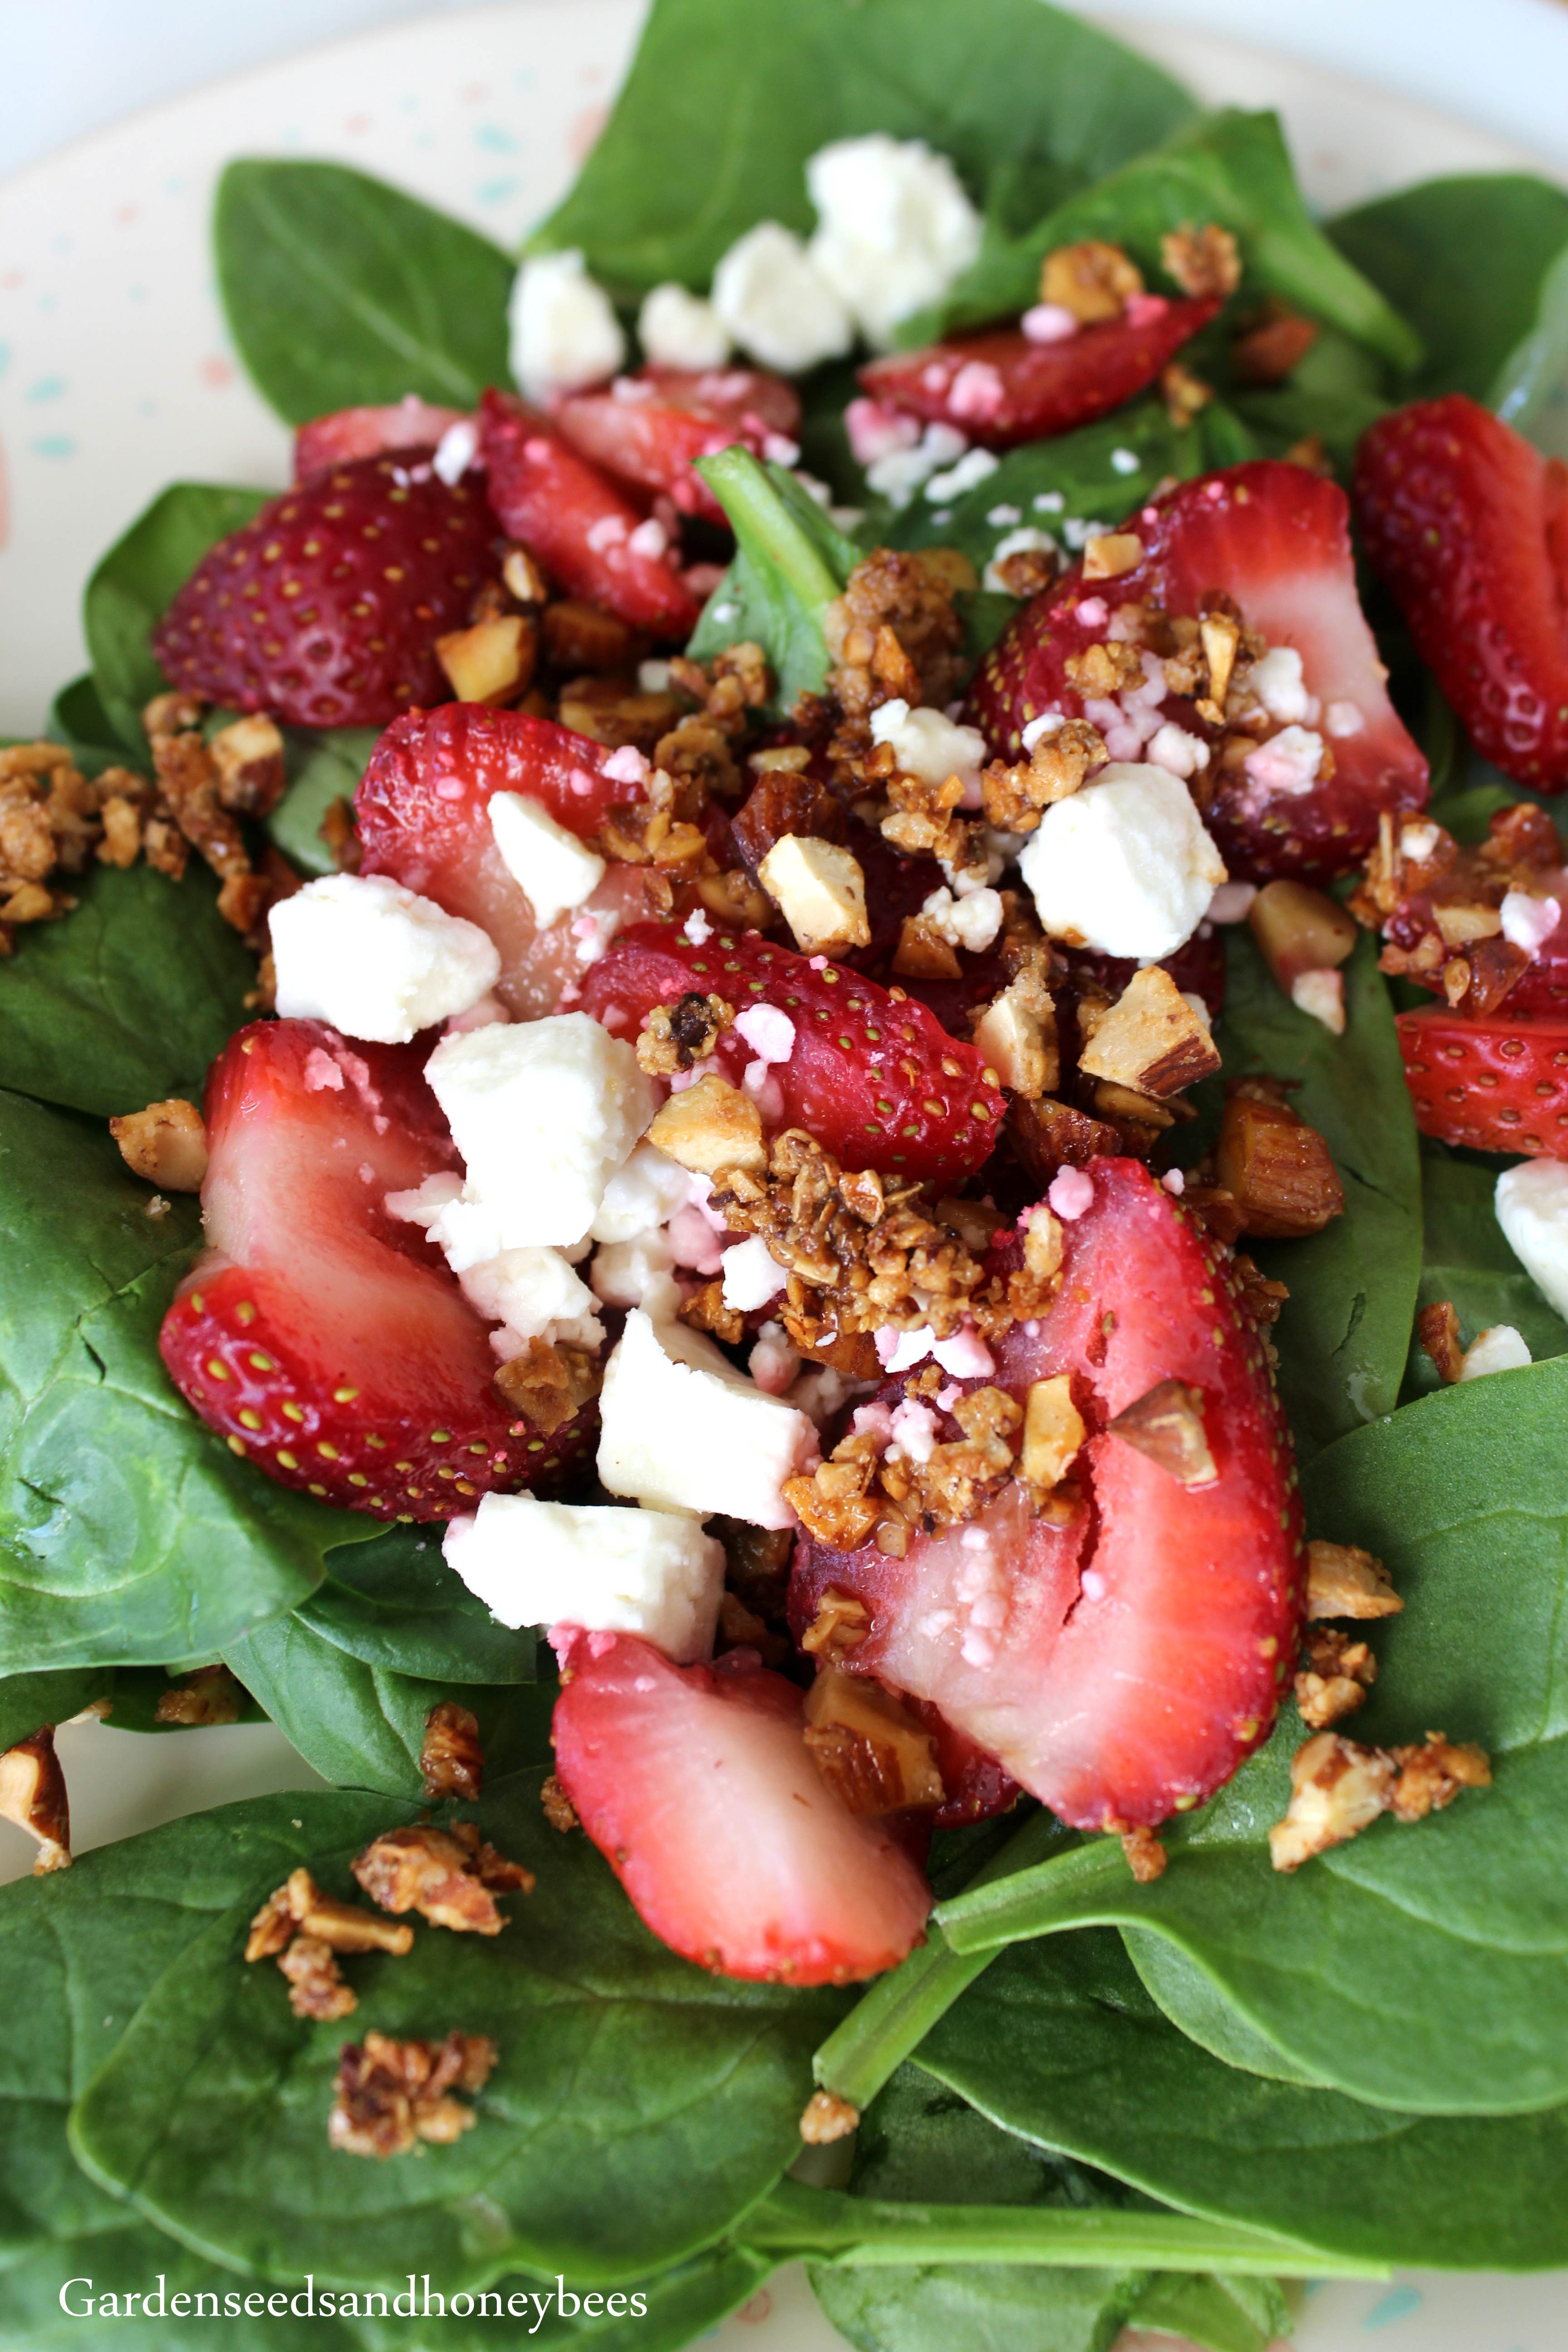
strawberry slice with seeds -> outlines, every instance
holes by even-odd
[[[991,1155],[1006,1100],[978,1049],[948,1034],[927,1007],[824,958],[808,959],[752,933],[740,935],[712,928],[698,945],[673,925],[644,924],[622,933],[584,982],[583,1008],[623,1037],[635,1037],[656,1004],[674,1004],[689,992],[720,994],[739,1016],[737,1025],[722,1033],[714,1050],[720,1074],[740,1086],[758,1056],[742,1026],[748,1010],[765,1005],[785,1013],[794,1029],[786,1057],[769,1064],[766,1084],[753,1079],[767,1131],[801,1127],[847,1167],[949,1181],[976,1171]]]
[[[1549,793],[1568,785],[1568,467],[1542,455],[1490,412],[1461,394],[1405,407],[1372,426],[1360,442],[1353,485],[1357,517],[1370,559],[1391,590],[1426,660],[1479,751],[1521,784]]]
[[[1118,408],[1151,383],[1181,347],[1219,311],[1220,297],[1179,299],[1141,295],[1131,314],[1065,333],[1061,340],[1038,341],[1020,328],[990,331],[878,359],[858,370],[858,383],[874,400],[925,420],[951,425],[982,446],[998,449],[1065,433]]]
[[[395,451],[429,453],[437,447],[450,426],[464,420],[465,412],[427,404],[411,394],[399,403],[387,405],[350,407],[307,422],[296,429],[294,450],[294,478],[300,484],[335,466]]]
[[[417,1226],[387,1214],[384,1198],[458,1166],[447,1129],[421,1074],[422,1049],[348,1044],[323,1023],[289,1020],[255,1024],[233,1036],[210,1073],[205,1105],[211,1156],[201,1198],[209,1249],[183,1285],[164,1319],[159,1342],[165,1365],[186,1402],[237,1451],[280,1484],[389,1519],[441,1520],[471,1507],[473,1496],[556,1480],[588,1460],[597,1416],[583,1412],[545,1442],[510,1413],[491,1382],[497,1365],[487,1328]]]
[[[692,468],[696,460],[735,445],[788,464],[798,457],[799,397],[779,378],[742,367],[685,372],[649,364],[601,388],[567,395],[552,407],[552,420],[574,448],[615,477],[649,493],[664,493],[681,511],[725,524],[724,509]]]
[[[791,1577],[790,1618],[799,1638],[831,1588],[862,1601],[871,1613],[866,1638],[839,1663],[927,1702],[1066,1821],[1085,1830],[1151,1825],[1205,1801],[1266,1736],[1295,1659],[1305,1559],[1290,1446],[1260,1339],[1227,1257],[1139,1164],[1121,1159],[1090,1162],[1091,1202],[1064,1230],[1063,1286],[1054,1307],[1032,1327],[1020,1323],[996,1346],[994,1382],[1025,1402],[1032,1384],[1065,1374],[1088,1434],[1071,1469],[1078,1502],[1038,1515],[1016,1478],[972,1523],[914,1538],[901,1560],[877,1550],[835,1553],[803,1534]],[[1173,1380],[1188,1391],[1213,1462],[1205,1483],[1187,1484],[1108,1424]]]
[[[918,1869],[879,1823],[850,1812],[817,1771],[805,1741],[803,1692],[742,1650],[710,1666],[677,1667],[639,1637],[574,1632],[563,1659],[563,1686],[552,1726],[556,1772],[587,1834],[606,1856],[645,1924],[677,1953],[721,1975],[799,1985],[855,1982],[898,1964],[920,1938],[931,1897]]]
[[[336,467],[268,503],[252,521],[209,550],[153,631],[153,650],[173,685],[241,711],[265,711],[289,723],[313,728],[384,725],[411,707],[444,701],[451,692],[433,649],[437,636],[467,623],[471,597],[496,568],[491,549],[493,525],[481,491],[461,481],[448,488],[426,466],[383,455]]]
[[[1397,1028],[1405,1075],[1421,1132],[1447,1143],[1485,1150],[1568,1159],[1568,1017],[1531,1016],[1505,1001],[1495,1015],[1476,1019],[1438,1005],[1399,1015]]]
[[[488,931],[503,957],[497,992],[517,1019],[538,1018],[568,1002],[593,958],[619,923],[637,921],[649,912],[649,870],[613,863],[583,907],[542,926],[496,845],[488,807],[495,792],[512,793],[539,803],[555,822],[591,844],[610,808],[641,797],[639,760],[529,714],[470,704],[449,704],[433,711],[408,713],[383,734],[356,791],[355,809],[363,875],[384,874]]]
[[[1329,878],[1352,869],[1377,838],[1380,813],[1416,811],[1427,799],[1427,766],[1389,702],[1375,644],[1357,602],[1345,497],[1336,485],[1285,461],[1258,461],[1184,482],[1132,516],[1104,547],[1114,572],[1094,577],[1083,559],[1016,617],[975,675],[967,714],[1000,757],[1019,759],[1026,725],[1051,710],[1091,719],[1116,761],[1147,759],[1159,728],[1171,721],[1207,754],[1193,781],[1194,795],[1234,878]],[[1249,698],[1245,663],[1219,724],[1198,709],[1204,686],[1158,694],[1159,662],[1178,651],[1168,636],[1171,620],[1195,621],[1220,591],[1272,651],[1300,656],[1300,677],[1271,678],[1272,709]],[[1095,680],[1096,647],[1103,655],[1104,678]]]
[[[599,604],[633,626],[660,637],[686,639],[695,627],[701,604],[679,570],[665,528],[563,436],[552,421],[510,396],[487,390],[479,409],[480,446],[493,512],[508,536],[524,543],[569,594]]]

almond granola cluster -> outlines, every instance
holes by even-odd
[[[1493,814],[1486,842],[1463,848],[1443,826],[1425,817],[1397,822],[1386,812],[1381,819],[1379,839],[1349,906],[1361,923],[1384,936],[1380,970],[1438,991],[1451,1009],[1480,1017],[1497,1009],[1532,963],[1530,950],[1504,935],[1504,902],[1510,895],[1542,902],[1563,888],[1563,847],[1550,816],[1531,803],[1520,803]]]

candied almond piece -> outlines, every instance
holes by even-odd
[[[1306,1742],[1293,1757],[1290,1769],[1292,1792],[1284,1819],[1268,1832],[1274,1870],[1290,1873],[1312,1857],[1360,1833],[1389,1807],[1397,1770],[1392,1757],[1381,1749],[1359,1746],[1327,1729]]]
[[[756,870],[759,883],[779,905],[801,953],[839,955],[848,949],[868,946],[871,935],[866,903],[864,871],[851,851],[832,841],[790,832],[777,839]]]
[[[34,1875],[48,1874],[71,1865],[69,1808],[65,1778],[55,1749],[53,1726],[47,1725],[0,1754],[0,1817],[10,1821],[37,1841],[39,1848],[34,1865]]]
[[[1215,1484],[1218,1475],[1204,1424],[1202,1392],[1173,1378],[1161,1381],[1107,1423],[1107,1432],[1140,1452],[1183,1486],[1193,1489]]]
[[[829,2145],[846,2137],[857,2129],[860,2117],[858,2110],[837,2095],[825,2090],[818,2090],[813,2094],[801,2116],[799,2128],[801,2139],[808,2146]]]
[[[647,1129],[648,1141],[691,1171],[711,1177],[722,1170],[758,1171],[766,1167],[768,1155],[763,1138],[761,1113],[754,1100],[713,1072],[679,1094],[671,1094]]]
[[[1431,1360],[1443,1384],[1456,1384],[1462,1379],[1464,1352],[1460,1344],[1458,1321],[1455,1309],[1449,1301],[1433,1303],[1421,1309],[1416,1319],[1416,1334],[1420,1346]]]
[[[289,1985],[289,2005],[295,2015],[320,2021],[332,2021],[353,2012],[358,2007],[357,1996],[343,1979],[331,1946],[318,1936],[296,1933],[287,1948],[278,1955],[278,1965]]]
[[[828,1664],[820,1670],[805,1697],[805,1742],[823,1778],[852,1812],[874,1814],[942,1804],[945,1794],[931,1736],[909,1710],[873,1680]]]
[[[238,1720],[247,1695],[229,1669],[220,1662],[195,1672],[161,1695],[154,1714],[155,1722],[189,1727],[232,1724]]]
[[[1141,270],[1121,247],[1103,240],[1088,239],[1051,249],[1042,263],[1039,302],[1065,310],[1083,326],[1120,319],[1131,299],[1144,290]]]
[[[1121,1847],[1132,1876],[1140,1884],[1151,1883],[1163,1875],[1167,1865],[1168,1856],[1165,1848],[1155,1832],[1146,1825],[1139,1825],[1121,1834]]]
[[[139,1176],[161,1190],[198,1193],[207,1171],[208,1150],[206,1132],[201,1114],[194,1104],[178,1097],[153,1103],[142,1110],[110,1119],[110,1129],[128,1167]]]
[[[426,1714],[420,1761],[424,1797],[431,1802],[451,1798],[474,1802],[481,1792],[484,1756],[479,1742],[479,1723],[471,1711],[454,1701],[437,1703]]]
[[[1358,1546],[1340,1544],[1319,1538],[1308,1545],[1308,1584],[1306,1612],[1309,1621],[1333,1619],[1369,1620],[1400,1612],[1405,1604],[1393,1587],[1381,1560]]]
[[[1122,993],[1098,1025],[1079,1058],[1081,1071],[1160,1098],[1173,1094],[1219,1069],[1221,1060],[1207,1023],[1196,1013],[1164,968],[1154,964],[1134,974]]]
[[[1215,1171],[1218,1184],[1235,1199],[1242,1232],[1255,1238],[1299,1238],[1319,1232],[1344,1209],[1342,1188],[1324,1139],[1283,1102],[1262,1098],[1252,1082],[1242,1080],[1227,1097],[1215,1157]]]
[[[440,2044],[416,2039],[398,2039],[369,2031],[362,2045],[345,2044],[341,2053],[328,2126],[329,2144],[339,2151],[384,2159],[411,2150],[418,2140],[447,2144],[471,2126],[477,2119],[474,2111],[449,2095],[457,2089],[479,2093],[497,2062],[496,2045],[489,2037],[450,2032]]]

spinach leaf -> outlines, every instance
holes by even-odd
[[[114,1668],[94,1667],[10,1675],[0,1680],[0,1752],[44,1727],[64,1724],[100,1700],[111,1698],[115,1682]]]
[[[1430,1725],[1480,1741],[1491,1753],[1495,1785],[1410,1829],[1385,1821],[1287,1877],[1271,1871],[1266,1830],[1286,1809],[1289,1759],[1303,1732],[1289,1707],[1269,1743],[1210,1804],[1165,1830],[1172,1867],[1152,1885],[1133,1885],[1113,1843],[1097,1843],[941,1906],[937,1919],[955,1949],[978,1949],[1079,1924],[1130,1925],[1168,1937],[1215,1982],[1228,2005],[1312,2077],[1367,2102],[1424,2114],[1511,2114],[1568,2099],[1568,1727],[1562,1631],[1568,1591],[1568,1471],[1558,1435],[1568,1403],[1568,1359],[1443,1390],[1342,1438],[1309,1465],[1302,1480],[1310,1531],[1364,1545],[1386,1560],[1407,1606],[1375,1633],[1383,1670],[1353,1735],[1373,1741],[1417,1741]]]
[[[315,731],[289,729],[283,731],[289,782],[284,796],[265,822],[270,839],[298,870],[313,877],[335,871],[333,857],[321,837],[320,827],[330,805],[342,798],[353,803],[355,790],[380,734],[376,729],[349,729]]]
[[[1457,391],[1486,402],[1497,374],[1536,329],[1544,278],[1568,244],[1568,194],[1528,173],[1466,174],[1432,180],[1341,215],[1326,226],[1330,239],[1410,322],[1425,348],[1425,356],[1407,386],[1406,396],[1426,398]]]
[[[899,340],[910,345],[1022,310],[1037,299],[1041,261],[1055,247],[1086,238],[1103,238],[1124,247],[1154,282],[1164,282],[1160,239],[1184,225],[1216,223],[1233,231],[1241,245],[1246,294],[1276,294],[1403,369],[1419,360],[1418,339],[1384,295],[1332,246],[1311,219],[1300,194],[1276,115],[1226,110],[1178,129],[1161,147],[1127,163],[1102,181],[1050,211],[1021,237],[990,242],[941,305],[906,322]]]
[[[12,1095],[0,1095],[0,1217],[8,1277],[0,1315],[0,1654],[11,1671],[119,1662],[156,1664],[207,1657],[267,1618],[295,1606],[320,1582],[328,1549],[378,1534],[375,1523],[276,1486],[203,1425],[173,1390],[156,1349],[161,1317],[200,1239],[196,1202],[178,1196],[160,1220],[148,1217],[149,1191],[127,1171],[109,1134],[96,1122]]]
[[[802,692],[821,692],[830,666],[823,632],[823,615],[840,593],[860,552],[785,469],[736,446],[698,462],[698,468],[723,505],[736,536],[738,555],[709,600],[689,647],[692,658],[704,661],[739,639],[762,644],[776,678],[774,713],[787,714]]]
[[[1246,1244],[1268,1276],[1286,1283],[1291,1294],[1277,1326],[1279,1386],[1303,1460],[1337,1437],[1394,1407],[1405,1370],[1420,1265],[1420,1168],[1415,1130],[1385,983],[1377,971],[1375,942],[1363,936],[1343,971],[1348,1026],[1337,1038],[1282,996],[1244,927],[1228,937],[1226,1001],[1215,1033],[1227,1078],[1258,1070],[1302,1081],[1291,1101],[1327,1140],[1344,1189],[1346,1210],[1320,1234],[1302,1241]]]
[[[496,1685],[530,1683],[535,1679],[535,1644],[532,1632],[502,1626],[447,1565],[442,1555],[440,1527],[402,1525],[378,1531],[374,1540],[331,1554],[325,1579],[296,1612],[300,1622],[353,1657],[401,1675]]]
[[[143,705],[169,684],[150,649],[151,630],[211,545],[248,522],[272,494],[249,488],[180,482],[163,491],[101,559],[89,580],[84,597],[83,623],[99,703],[129,753],[144,761],[148,752],[140,717]]]
[[[125,762],[127,748],[105,708],[90,671],[66,684],[55,696],[44,730],[48,740],[66,745],[86,774],[95,776],[105,767]]]
[[[1222,2063],[1183,2035],[1150,1998],[1114,1932],[1093,1928],[1016,1947],[1005,1953],[934,2030],[917,2063],[1005,2128],[1105,2170],[1184,2210],[1247,2223],[1304,2241],[1322,2253],[1445,2268],[1551,2266],[1568,2255],[1568,2107],[1516,2117],[1412,2116],[1369,2105],[1338,2092],[1271,2080]],[[1528,2200],[1518,2195],[1521,2179],[1536,2184]]]
[[[489,1775],[494,1777],[547,1759],[552,1687],[483,1686],[450,1679],[424,1679],[368,1663],[338,1647],[295,1613],[278,1617],[226,1648],[225,1662],[310,1765],[336,1785],[372,1789],[412,1800],[421,1793],[420,1755],[428,1711],[442,1700],[453,1699],[476,1714]]]
[[[1263,2035],[1251,2021],[1229,2006],[1220,1987],[1177,1946],[1146,1929],[1122,1926],[1123,1944],[1144,1988],[1163,2012],[1186,2037],[1226,2064],[1280,2081],[1325,2087]]]
[[[1140,2328],[1176,2336],[1209,2347],[1209,2352],[1263,2352],[1269,2343],[1294,2332],[1290,2307],[1278,2280],[1170,2273],[1156,2275],[1135,2306],[1131,2322]]]
[[[217,883],[204,866],[195,862],[179,884],[142,864],[125,870],[98,865],[72,883],[78,908],[58,921],[30,926],[0,970],[0,1086],[77,1110],[107,1118],[176,1095],[200,1101],[207,1066],[247,1016],[243,998],[256,986],[257,962],[216,909]]]
[[[1418,1297],[1420,1306],[1446,1300],[1454,1306],[1467,1343],[1490,1326],[1505,1322],[1519,1329],[1537,1361],[1568,1353],[1568,1324],[1552,1308],[1510,1249],[1497,1222],[1492,1200],[1502,1160],[1468,1156],[1425,1139],[1421,1147],[1425,1243]],[[1440,1384],[1429,1357],[1413,1337],[1405,1378],[1406,1395],[1425,1395]]]
[[[439,2034],[452,2028],[492,2035],[500,2053],[470,2132],[436,2152],[365,2164],[330,2150],[325,2127],[342,2028],[293,2018],[275,1970],[240,1962],[247,1919],[280,1874],[258,1868],[241,1895],[166,1968],[72,2114],[73,2147],[90,2174],[161,2226],[217,2259],[269,2273],[375,2286],[411,2269],[468,2289],[521,2266],[595,2284],[629,2280],[710,2244],[754,2203],[798,2147],[797,2119],[809,2087],[809,2053],[843,1996],[719,1979],[673,1957],[639,1924],[605,1862],[583,1837],[559,1835],[543,1819],[538,1770],[488,1790],[478,1814],[486,1837],[539,1874],[535,1893],[512,1899],[510,1928],[493,1940],[421,1927],[409,1955],[353,1962],[356,2032]],[[401,1814],[388,1801],[340,1794],[312,1799],[304,1860],[328,1892],[353,1893],[347,1864],[366,1831]]]
[[[1503,362],[1488,390],[1488,402],[1504,420],[1549,457],[1568,458],[1568,255],[1565,251],[1552,265],[1543,278],[1534,328]]]
[[[1193,102],[1164,73],[1073,16],[1034,0],[989,0],[984,10],[952,0],[753,0],[742,11],[725,0],[657,0],[612,115],[567,197],[533,236],[537,249],[583,248],[592,272],[628,300],[667,278],[705,289],[715,265],[736,237],[766,217],[805,232],[812,223],[803,166],[826,142],[876,131],[922,139],[952,160],[976,192],[1005,174],[996,196],[1005,210],[1031,185],[1038,201],[1040,167],[1077,186],[1108,173],[1193,116]]]
[[[1384,368],[1373,353],[1334,329],[1323,328],[1314,344],[1282,385],[1258,392],[1234,386],[1226,395],[1231,409],[1256,436],[1261,455],[1281,457],[1305,437],[1318,436],[1341,479],[1349,483],[1361,436],[1392,405],[1383,389]]]
[[[296,424],[349,405],[391,404],[411,394],[433,403],[472,408],[487,385],[509,383],[507,310],[514,267],[506,253],[467,226],[377,179],[336,163],[248,158],[228,163],[219,182],[213,221],[218,280],[230,331],[253,382],[286,422]]]

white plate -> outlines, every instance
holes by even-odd
[[[295,152],[342,159],[392,178],[510,246],[559,196],[595,134],[635,41],[640,0],[512,0],[348,40],[215,86],[83,142],[0,189],[0,732],[31,733],[58,687],[86,666],[77,617],[81,584],[97,556],[163,484],[180,476],[283,485],[289,439],[239,373],[216,300],[205,236],[214,180],[233,154]],[[1329,212],[1438,171],[1531,167],[1534,160],[1491,131],[1465,122],[1468,85],[1462,47],[1433,40],[1427,0],[1365,0],[1367,57],[1384,80],[1410,55],[1410,84],[1444,96],[1451,114],[1313,64],[1171,26],[1162,0],[1128,0],[1127,35],[1207,100],[1279,108],[1311,202]],[[145,1738],[85,1724],[61,1737],[81,1850],[215,1801],[317,1783],[270,1727]],[[1410,2275],[1386,2288],[1327,2284],[1306,2299],[1295,2340],[1300,2352],[1364,2352],[1363,2332],[1391,2330],[1387,2352],[1568,2352],[1568,2273],[1531,2279]],[[784,2273],[710,2338],[724,2352],[842,2352],[796,2268]],[[1245,21],[1256,38],[1277,15],[1287,43],[1352,65],[1360,57],[1356,13],[1341,5],[1310,13],[1252,0]],[[1514,75],[1551,85],[1562,21],[1535,0],[1506,0]],[[29,1866],[21,1834],[0,1823],[0,1878]],[[1529,109],[1508,110],[1494,73],[1480,110],[1491,121],[1529,120]],[[1194,0],[1194,13],[1223,19],[1221,0]]]

